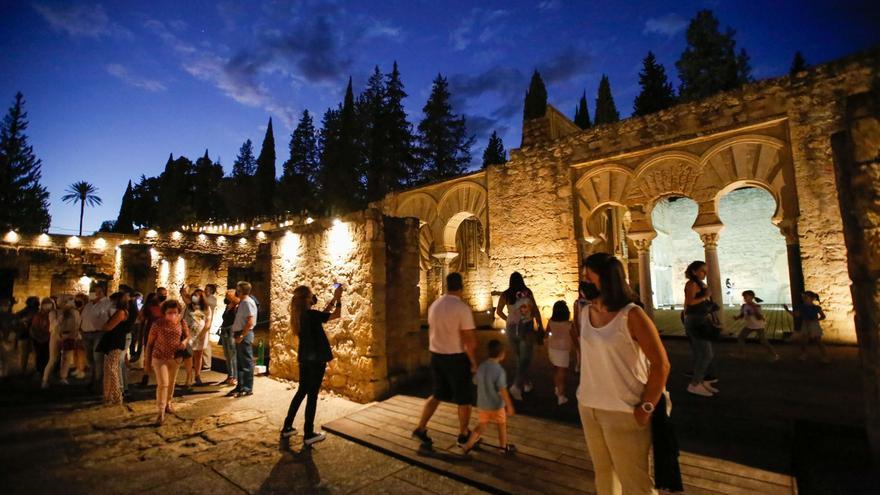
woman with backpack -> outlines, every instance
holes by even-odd
[[[706,375],[713,358],[713,350],[711,341],[707,339],[704,330],[707,326],[712,324],[712,313],[718,311],[718,306],[713,302],[711,289],[704,282],[708,274],[706,262],[697,260],[691,263],[687,268],[685,274],[687,281],[684,288],[685,296],[684,324],[694,355],[694,366],[693,375],[687,389],[689,393],[705,397],[711,397],[720,392],[706,379]]]
[[[513,383],[510,388],[510,394],[516,401],[522,401],[522,393],[531,391],[533,386],[527,375],[533,353],[534,344],[539,343],[544,332],[543,323],[533,293],[526,285],[522,275],[518,272],[513,272],[509,279],[509,287],[500,295],[496,312],[499,317],[506,322],[505,331],[510,346],[516,360],[516,369]],[[537,323],[537,332],[534,328]]]

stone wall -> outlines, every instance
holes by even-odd
[[[335,358],[329,365],[325,378],[325,386],[354,400],[365,402],[381,397],[389,388],[389,341],[400,350],[412,347],[410,340],[418,340],[418,334],[409,335],[418,329],[418,229],[415,221],[386,222],[378,210],[368,210],[345,217],[339,222],[320,221],[296,227],[273,238],[271,246],[271,312],[270,374],[297,380],[296,341],[289,328],[289,307],[293,289],[300,285],[309,286],[319,299],[318,308],[322,308],[331,297],[333,283],[342,283],[345,288],[341,318],[325,325]],[[408,371],[416,365],[396,356],[391,362],[397,370]],[[388,252],[393,256],[392,266],[400,269],[389,272]],[[393,235],[391,245],[385,243],[388,231]],[[389,274],[393,279],[394,287],[387,283]]]

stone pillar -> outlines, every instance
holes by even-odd
[[[723,296],[724,292],[717,251],[718,238],[723,226],[722,224],[696,227],[694,229],[699,234],[704,246],[705,260],[708,270],[708,284],[711,290],[713,300],[720,305],[723,305]]]
[[[444,252],[431,253],[433,257],[439,260],[441,267],[441,278],[440,282],[441,288],[441,295],[446,293],[446,277],[451,271],[451,263],[458,257],[459,253],[454,251],[446,251]]]
[[[864,379],[864,399],[866,410],[866,429],[874,454],[875,463],[880,464],[880,203],[876,202],[880,194],[880,86],[875,86],[872,91],[849,97],[846,102],[846,124],[844,130],[833,135],[831,139],[836,177],[839,189],[838,199],[842,216],[844,238],[847,250],[848,271],[852,284],[850,288],[855,310],[855,325]]]
[[[793,304],[798,304],[801,295],[805,289],[803,271],[801,263],[801,253],[796,224],[794,220],[783,220],[778,226],[786,241],[788,269],[790,282],[790,290],[791,300]],[[799,322],[795,321],[795,330],[799,330]]]
[[[650,250],[652,239],[656,237],[656,233],[652,231],[644,233],[630,233],[629,237],[633,242],[637,250],[638,256],[639,284],[640,298],[645,310],[652,318],[654,313],[653,298],[652,281],[651,277]]]

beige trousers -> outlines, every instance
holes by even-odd
[[[594,466],[597,495],[632,495],[655,494],[653,479],[650,472],[651,434],[650,424],[645,426],[638,425],[632,413],[596,409],[579,405],[579,411],[589,452]]]

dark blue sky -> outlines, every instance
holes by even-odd
[[[87,210],[84,230],[93,231],[105,219],[115,219],[126,181],[160,173],[169,153],[196,158],[207,148],[214,159],[219,156],[228,174],[239,146],[248,137],[259,147],[270,114],[275,124],[279,174],[287,153],[288,136],[304,108],[319,116],[340,100],[350,74],[358,91],[376,64],[386,73],[397,59],[409,96],[406,103],[411,122],[417,123],[433,78],[440,72],[449,78],[457,112],[465,114],[477,141],[472,154],[479,160],[489,134],[497,128],[508,149],[519,145],[522,98],[532,69],[538,67],[547,82],[550,103],[570,115],[582,91],[586,89],[591,115],[600,74],[609,74],[613,94],[622,117],[631,114],[641,60],[652,49],[677,85],[674,63],[685,46],[684,29],[695,12],[706,7],[737,32],[738,46],[748,50],[756,79],[786,74],[794,51],[801,50],[810,64],[837,58],[877,42],[880,19],[875,2],[747,2],[743,1],[597,2],[548,0],[529,2],[396,1],[392,2],[202,1],[117,1],[113,2],[0,0],[0,102],[5,113],[18,89],[25,94],[30,120],[29,137],[43,163],[43,183],[51,193],[52,232],[68,233],[77,227],[79,209],[59,202],[65,186],[82,178],[96,184],[105,206]]]

